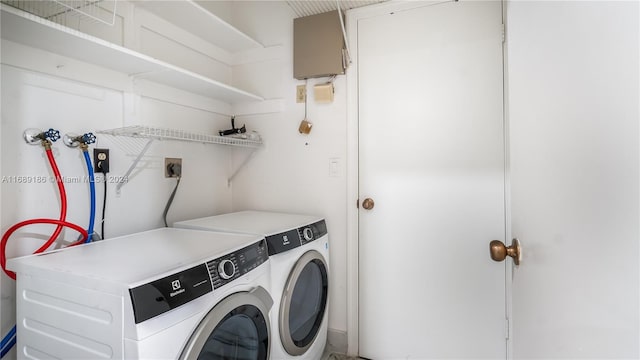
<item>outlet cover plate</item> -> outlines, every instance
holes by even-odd
[[[93,148],[94,158],[94,171],[97,173],[108,173],[110,169],[110,164],[109,149]]]
[[[171,163],[180,165],[182,168],[182,159],[180,158],[165,158],[164,165],[164,170],[165,178],[170,178],[175,177],[177,176],[171,176],[168,171],[168,165],[171,164]]]
[[[297,85],[296,92],[296,102],[299,103],[304,103],[306,100],[306,85]]]

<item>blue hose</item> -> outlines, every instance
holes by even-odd
[[[16,337],[14,336],[9,343],[7,347],[3,348],[0,353],[0,358],[4,357],[12,348],[16,343]]]
[[[89,235],[85,243],[91,242],[93,236],[96,210],[96,195],[95,186],[94,171],[88,151],[89,150],[84,149],[83,153],[87,167],[88,174],[90,183],[90,194],[91,200],[90,219],[89,226],[87,232]]]
[[[0,358],[4,357],[11,349],[15,344],[16,342],[16,326],[14,325],[13,327],[6,336],[2,339],[0,355]]]
[[[15,324],[12,328],[2,340],[1,344],[1,348],[3,349],[9,341],[11,337],[13,337],[16,333],[16,327]]]

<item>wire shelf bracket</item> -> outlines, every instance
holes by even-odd
[[[231,186],[231,184],[236,175],[244,168],[246,164],[248,164],[255,154],[257,149],[253,149],[253,150],[238,167],[228,179],[227,182],[227,187]]]
[[[116,186],[116,194],[120,196],[122,186],[128,182],[129,177],[147,151],[150,147],[154,141],[154,139],[149,139],[144,147],[134,160],[128,169],[123,176],[123,179],[127,179],[127,181],[125,182],[119,182]]]

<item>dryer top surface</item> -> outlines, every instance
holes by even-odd
[[[225,231],[225,232],[258,234],[266,236],[277,234],[290,230],[295,229],[323,220],[323,218],[318,216],[259,211],[243,211],[239,212],[225,214],[178,222],[174,223],[174,227],[208,230]]]

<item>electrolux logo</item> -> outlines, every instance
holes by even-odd
[[[180,281],[178,280],[174,280],[174,282],[173,280],[171,284],[172,286],[172,290],[174,290],[175,291],[180,289],[181,287]]]
[[[173,292],[170,293],[170,297],[172,297],[176,296],[185,292],[185,289],[181,288],[181,285],[179,280],[175,280],[171,282],[171,284]]]
[[[283,235],[283,245],[289,245],[290,243],[290,242],[287,235]]]

